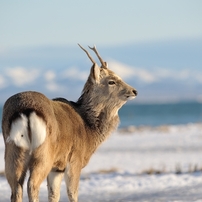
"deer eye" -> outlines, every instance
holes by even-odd
[[[114,85],[115,83],[115,81],[109,81],[108,84],[110,85]]]

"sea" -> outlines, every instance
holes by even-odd
[[[126,105],[119,111],[121,122],[120,127],[137,126],[153,126],[170,125],[174,125],[194,123],[202,123],[202,103],[196,102],[178,102],[180,103],[158,104],[142,104]]]
[[[202,103],[196,102],[178,102],[180,103],[158,104],[127,104],[125,105],[119,110],[120,122],[119,128],[125,128],[131,126],[155,126],[153,127],[164,125],[174,125],[194,123],[202,123]],[[0,120],[2,117],[2,107],[0,107]]]

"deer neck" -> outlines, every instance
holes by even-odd
[[[87,96],[81,96],[83,97],[79,99],[78,103],[79,103],[81,115],[90,129],[96,134],[99,135],[101,141],[104,141],[107,136],[116,129],[119,123],[119,120],[118,111],[120,107],[116,107],[118,106],[113,104],[108,104],[106,102],[102,102],[98,99],[94,98],[88,99]],[[86,99],[83,98],[85,97]]]

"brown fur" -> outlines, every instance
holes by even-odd
[[[29,201],[37,202],[39,189],[41,183],[47,177],[49,197],[49,201],[59,201],[60,193],[60,183],[64,174],[67,187],[67,193],[71,202],[78,202],[78,188],[81,169],[86,166],[91,156],[97,148],[109,135],[117,127],[119,122],[118,111],[127,100],[136,96],[137,91],[125,83],[110,70],[106,67],[100,67],[94,62],[89,77],[85,85],[81,96],[76,103],[68,101],[63,98],[59,98],[51,100],[39,92],[33,92],[31,91],[19,93],[11,97],[6,101],[3,111],[2,128],[5,144],[5,172],[12,191],[11,201],[22,202],[22,189],[24,180],[27,170],[31,171],[28,183],[28,189]],[[29,119],[31,112],[35,112],[39,118],[45,122],[46,128],[46,134],[45,141],[33,151],[15,145],[14,141],[8,141],[12,125],[16,120],[20,119],[20,115],[24,114],[28,120],[27,128],[30,142],[32,139],[32,131],[30,127]],[[109,83],[109,81],[115,82],[115,84]]]

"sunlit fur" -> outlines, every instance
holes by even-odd
[[[12,192],[11,201],[21,202],[23,193],[22,188],[27,170],[29,170],[28,191],[29,201],[35,202],[39,201],[38,196],[40,185],[45,178],[47,178],[49,201],[59,201],[60,195],[60,187],[61,181],[64,175],[67,188],[67,192],[70,202],[78,202],[78,188],[81,169],[86,166],[91,156],[97,148],[110,134],[117,127],[119,122],[118,111],[127,100],[134,98],[137,94],[136,90],[122,81],[120,77],[107,68],[100,68],[95,62],[91,69],[90,74],[84,87],[81,95],[77,102],[72,102],[62,98],[58,98],[51,100],[44,95],[38,92],[29,91],[16,94],[9,98],[6,102],[3,109],[2,129],[5,143],[5,173]]]

